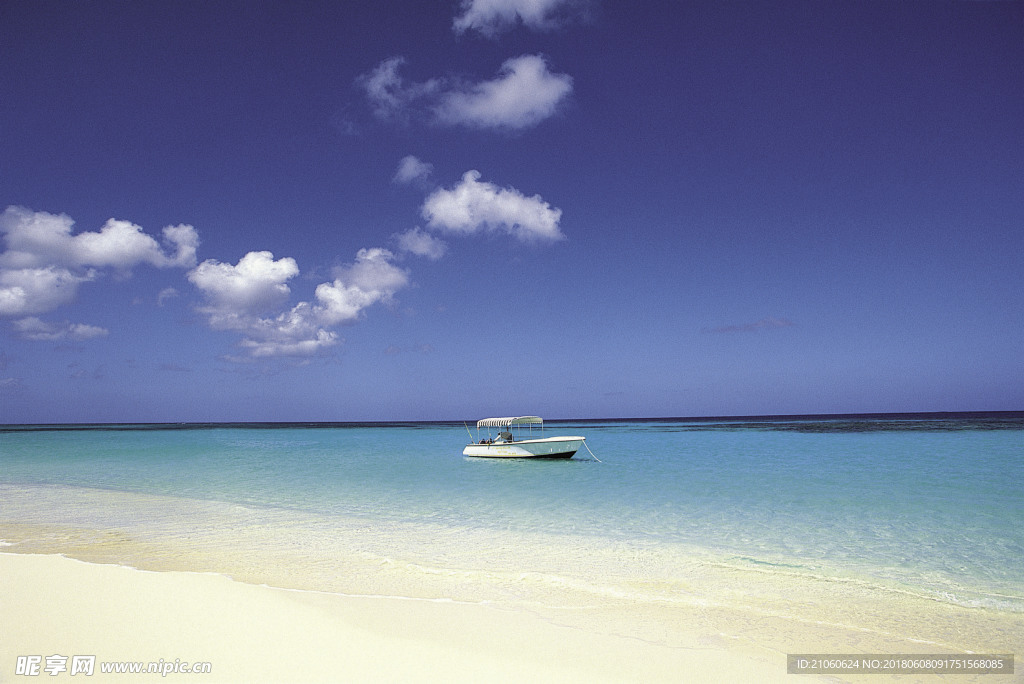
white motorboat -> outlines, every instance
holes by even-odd
[[[561,436],[543,437],[543,420],[536,416],[487,418],[477,421],[477,440],[466,446],[463,452],[464,456],[496,458],[531,458],[564,459],[571,458],[584,443],[586,437],[578,436]],[[487,437],[480,439],[480,428],[488,428]],[[491,428],[497,428],[497,437],[491,437]],[[534,436],[534,427],[539,428],[541,436]],[[518,434],[514,435],[513,428]]]

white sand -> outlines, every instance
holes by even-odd
[[[146,572],[114,565],[96,565],[54,555],[0,554],[0,681],[155,681],[159,675],[101,674],[100,663],[118,661],[212,663],[211,674],[170,674],[161,680],[208,682],[655,682],[704,681],[729,682],[814,681],[813,677],[785,675],[785,654],[764,661],[713,645],[705,649],[681,649],[631,638],[553,624],[529,612],[505,610],[486,605],[393,598],[365,598],[283,590],[240,583],[219,575],[178,572]],[[14,676],[17,656],[54,656],[96,655],[96,668],[93,677],[50,676],[44,671],[36,678]]]

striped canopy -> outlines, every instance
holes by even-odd
[[[506,427],[514,425],[525,425],[542,424],[543,420],[539,417],[535,416],[522,416],[518,417],[506,417],[488,418],[477,421],[477,428],[486,427]]]

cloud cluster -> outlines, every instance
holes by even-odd
[[[359,250],[354,263],[336,268],[333,281],[320,284],[316,289],[314,302],[299,302],[286,311],[282,311],[291,292],[287,282],[300,273],[296,262],[288,257],[275,260],[271,252],[249,252],[234,265],[207,260],[188,273],[188,278],[203,294],[205,302],[198,310],[207,316],[211,328],[243,333],[240,345],[251,358],[282,357],[309,357],[320,353],[339,342],[337,334],[328,328],[357,320],[364,309],[378,302],[387,301],[410,281],[408,272],[394,264],[395,255],[387,249],[372,248]]]
[[[375,113],[380,119],[408,123],[414,118],[424,118],[439,125],[459,125],[476,128],[521,129],[532,127],[554,114],[572,91],[572,78],[565,74],[552,73],[541,55],[524,55],[505,61],[495,79],[476,83],[461,83],[435,78],[422,83],[408,82],[397,72],[405,60],[401,57],[393,57],[383,61],[371,72],[361,77],[358,82],[364,90]]]
[[[523,241],[558,240],[565,238],[559,227],[562,210],[552,207],[538,195],[527,197],[514,188],[501,188],[491,183],[480,181],[481,173],[472,169],[464,174],[460,183],[449,189],[442,188],[434,191],[425,200],[421,210],[428,227],[459,234],[470,234],[486,230],[503,231]]]
[[[50,323],[36,316],[73,302],[80,284],[100,279],[110,270],[128,277],[132,268],[145,264],[163,268],[189,268],[185,277],[200,292],[202,301],[196,308],[212,329],[239,333],[245,358],[310,357],[340,342],[334,327],[358,320],[370,305],[388,302],[411,281],[409,271],[397,264],[403,254],[438,260],[447,252],[446,242],[418,227],[392,236],[398,253],[380,247],[359,250],[353,262],[334,268],[333,279],[316,287],[313,298],[290,306],[291,284],[300,273],[297,262],[289,257],[277,258],[269,251],[250,251],[234,264],[208,259],[196,265],[197,233],[190,225],[171,226],[163,229],[163,246],[133,223],[111,219],[99,231],[74,234],[71,218],[11,206],[0,217],[0,225],[7,248],[0,256],[0,315],[14,318],[12,329],[26,339],[46,341],[95,339],[109,334],[104,328],[81,323]],[[514,188],[503,188],[481,181],[479,171],[468,171],[454,187],[436,189],[428,195],[420,209],[429,229],[464,235],[484,231],[502,231],[524,241],[562,239],[558,224],[562,213],[538,196],[528,197]],[[433,167],[410,155],[400,162],[396,181],[424,180]],[[165,288],[158,294],[158,305],[179,294],[175,288]]]
[[[159,267],[187,267],[195,264],[198,237],[193,227],[184,225],[166,227],[163,231],[165,245],[173,249],[173,253],[166,254],[154,238],[144,233],[141,227],[126,221],[109,219],[98,232],[88,232],[72,235],[73,220],[66,215],[55,215],[12,206],[7,208],[0,217],[0,232],[3,232],[7,249],[0,256],[0,267],[11,269],[44,268],[52,266],[66,268],[111,267],[124,270],[146,263]]]
[[[82,323],[44,321],[37,316],[73,302],[81,284],[101,279],[108,270],[127,278],[134,267],[145,264],[162,268],[189,268],[185,276],[201,293],[203,302],[196,309],[205,316],[211,328],[242,333],[240,345],[250,358],[314,355],[340,341],[331,327],[357,320],[365,309],[378,302],[387,302],[410,281],[408,272],[395,264],[396,255],[383,248],[360,249],[352,263],[336,267],[332,281],[319,284],[311,301],[288,306],[291,290],[289,283],[300,273],[296,261],[289,257],[277,259],[268,251],[251,251],[234,264],[209,259],[196,266],[197,232],[189,225],[169,226],[163,230],[163,246],[133,223],[111,219],[98,231],[74,234],[72,218],[10,206],[0,217],[0,226],[7,249],[0,254],[0,316],[12,317],[12,330],[22,338],[38,341],[85,340],[107,336],[107,329]],[[444,243],[415,228],[398,239],[403,251],[438,259],[444,253]],[[158,295],[158,305],[179,294],[174,288],[166,288]]]
[[[537,30],[544,30],[557,27],[564,21],[564,17],[572,11],[579,8],[580,3],[576,0],[462,0],[462,13],[453,20],[453,29],[458,35],[473,30],[490,37],[513,28],[519,20],[527,27]]]
[[[570,75],[551,72],[543,55],[527,54],[505,60],[494,79],[477,82],[471,82],[445,77],[436,77],[420,82],[408,82],[398,72],[406,60],[401,55],[386,59],[370,72],[357,78],[356,83],[363,89],[376,116],[383,120],[409,124],[415,119],[441,125],[491,129],[522,129],[531,127],[552,116],[573,91],[573,80]],[[551,29],[563,24],[586,6],[587,0],[462,0],[460,14],[453,20],[453,30],[458,34],[474,31],[489,37],[494,37],[520,22],[531,29]]]
[[[498,231],[528,242],[563,240],[560,224],[561,214],[539,195],[527,196],[516,189],[482,181],[479,171],[467,171],[455,185],[427,190],[434,167],[410,154],[401,160],[392,182],[417,186],[427,194],[419,211],[426,225],[391,235],[394,251],[379,247],[359,250],[353,262],[334,268],[333,279],[317,286],[310,300],[291,305],[292,284],[300,273],[296,260],[266,251],[249,251],[234,264],[208,259],[197,265],[198,234],[190,225],[166,226],[159,241],[131,222],[110,219],[97,231],[74,234],[70,217],[10,206],[0,217],[5,250],[0,255],[0,315],[14,319],[12,327],[22,337],[35,340],[93,339],[108,334],[103,328],[80,323],[51,323],[37,317],[74,301],[80,285],[101,279],[110,272],[126,278],[137,265],[186,269],[186,277],[202,298],[196,309],[213,329],[238,333],[245,359],[316,356],[340,342],[335,327],[358,320],[370,305],[391,302],[395,294],[410,284],[410,272],[398,264],[407,254],[437,261],[446,254],[447,244],[430,231],[459,235]],[[357,80],[378,119],[407,124],[418,122],[477,129],[518,130],[530,128],[556,114],[573,92],[573,78],[551,71],[543,55],[527,54],[507,59],[491,80],[469,81],[448,76],[410,82],[399,73],[406,60],[399,56],[386,59]],[[452,28],[458,33],[474,32],[492,37],[521,23],[531,29],[551,29],[570,17],[586,0],[463,0]],[[159,307],[180,294],[170,286],[156,296]]]
[[[188,225],[168,226],[162,230],[163,246],[138,226],[126,221],[110,219],[96,232],[72,233],[74,221],[66,215],[32,211],[23,207],[10,206],[0,216],[0,229],[6,249],[0,255],[0,316],[16,318],[15,330],[29,339],[89,338],[98,336],[102,329],[87,325],[66,323],[61,326],[43,323],[36,315],[49,312],[74,300],[81,284],[101,279],[110,270],[127,277],[136,266],[149,265],[161,268],[187,268],[195,265],[198,236],[194,228]]]

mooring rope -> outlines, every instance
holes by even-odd
[[[587,449],[590,454],[596,462],[603,463],[603,461],[602,461],[596,457],[584,439],[583,444]]]

